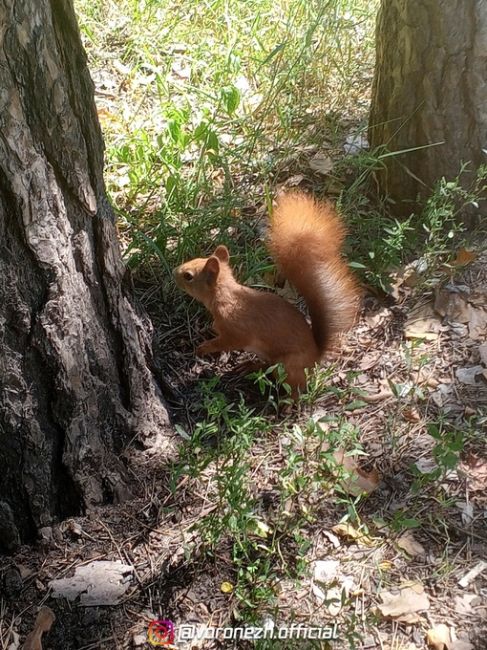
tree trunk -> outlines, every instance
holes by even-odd
[[[420,150],[385,158],[385,169],[379,172],[380,189],[397,202],[400,213],[410,211],[417,199],[428,195],[436,181],[443,176],[449,180],[458,175],[462,162],[470,164],[471,176],[486,159],[483,149],[487,148],[487,86],[485,82],[485,69],[487,58],[487,3],[483,0],[425,0],[421,2],[408,2],[404,0],[382,0],[377,22],[377,56],[370,117],[369,138],[372,147],[384,146],[391,152],[428,146]]]
[[[56,519],[80,512],[91,506],[124,496],[124,468],[119,456],[124,446],[135,436],[169,451],[174,445],[162,396],[151,372],[151,324],[131,298],[131,282],[122,264],[112,210],[107,200],[103,179],[103,144],[93,97],[94,92],[71,0],[0,0],[0,483],[0,547],[10,550]]]

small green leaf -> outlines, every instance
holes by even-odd
[[[405,518],[400,520],[400,522],[401,526],[408,529],[417,528],[420,526],[420,522],[417,519],[413,518]]]
[[[222,88],[220,92],[222,101],[228,114],[231,115],[235,112],[240,102],[240,93],[238,89],[234,86],[227,86]]]
[[[358,262],[357,262],[352,261],[347,264],[352,268],[359,269],[366,269],[368,268],[364,265]]]
[[[193,136],[195,140],[199,141],[200,140],[204,140],[206,136],[208,128],[208,123],[204,120],[195,128]]]
[[[206,140],[206,149],[209,154],[217,155],[219,151],[219,143],[218,138],[216,132],[212,130],[208,130]]]
[[[174,143],[179,143],[181,136],[181,127],[180,123],[173,119],[170,119],[167,126],[170,136]]]
[[[262,62],[261,64],[262,66],[267,64],[286,46],[286,42],[277,45]]]
[[[353,401],[347,404],[344,408],[345,410],[350,411],[365,407],[367,404],[365,401],[361,400],[353,400]]]

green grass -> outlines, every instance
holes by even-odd
[[[133,266],[156,257],[167,272],[170,266],[208,249],[214,240],[235,244],[235,236],[248,239],[248,217],[267,202],[277,183],[301,166],[309,169],[308,162],[316,149],[340,146],[341,116],[354,114],[355,121],[364,117],[365,109],[357,116],[356,109],[370,80],[372,57],[372,29],[377,3],[360,0],[331,0],[327,1],[281,0],[200,1],[186,0],[177,3],[166,0],[105,2],[78,0],[77,7],[91,66],[108,88],[97,99],[107,150],[106,176],[109,192],[117,209],[127,259]]]
[[[451,232],[455,233],[456,200],[463,205],[480,193],[464,196],[457,182],[440,185],[423,212],[401,222],[390,217],[388,205],[369,199],[374,172],[389,153],[384,150],[345,156],[342,148],[345,132],[365,130],[374,55],[374,22],[378,1],[356,0],[229,0],[199,1],[140,0],[100,1],[77,0],[77,11],[98,91],[97,102],[106,143],[106,181],[118,216],[125,257],[131,267],[157,263],[167,301],[172,298],[171,268],[189,258],[208,253],[216,242],[228,244],[242,280],[259,284],[268,265],[266,253],[255,229],[255,219],[263,217],[276,189],[292,175],[302,174],[304,187],[317,194],[335,197],[350,227],[353,256],[352,264],[368,283],[387,289],[389,273],[420,248],[436,259],[452,249]],[[316,152],[329,154],[335,165],[326,177],[311,171],[310,161]]]

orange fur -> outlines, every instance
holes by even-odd
[[[196,352],[200,355],[233,350],[246,350],[254,353],[270,366],[281,361],[286,370],[293,397],[306,386],[305,369],[313,367],[321,358],[334,335],[352,325],[356,314],[358,293],[356,283],[341,255],[341,249],[345,234],[344,226],[331,205],[318,202],[304,194],[292,193],[279,198],[271,219],[268,245],[271,253],[285,276],[304,297],[310,311],[312,329],[298,309],[279,296],[240,285],[233,276],[226,247],[219,245],[210,258],[198,258],[185,263],[174,270],[174,277],[179,287],[204,304],[214,318],[213,328],[218,336],[201,344]]]

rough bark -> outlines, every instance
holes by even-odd
[[[443,176],[449,179],[457,176],[462,162],[469,163],[472,174],[486,158],[482,150],[487,147],[487,87],[485,80],[487,57],[487,2],[482,0],[426,0],[422,2],[408,2],[404,0],[382,0],[377,22],[377,56],[370,117],[369,138],[372,147],[385,146],[390,152],[428,145],[442,144],[384,159],[385,169],[379,173],[379,186],[407,212],[412,206],[400,202],[415,202],[418,196],[427,196],[436,181]]]
[[[71,0],[0,0],[0,541],[0,547],[13,548],[20,538],[29,540],[37,530],[58,518],[121,496],[124,488],[124,467],[118,454],[134,435],[172,450],[173,446],[166,409],[151,370],[151,324],[131,299],[131,284],[121,260],[112,211],[106,197],[103,179],[103,144],[93,97],[94,93]]]

